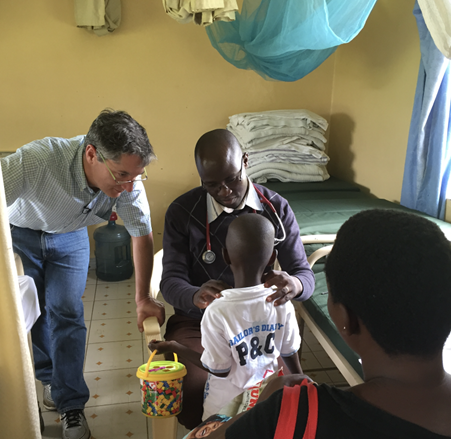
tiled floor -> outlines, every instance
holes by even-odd
[[[91,395],[86,407],[85,412],[94,439],[152,439],[151,426],[152,420],[141,414],[139,385],[139,381],[135,374],[138,366],[148,361],[148,351],[142,335],[137,329],[134,296],[134,278],[122,282],[108,283],[97,279],[94,270],[90,270],[84,295],[85,317],[87,329],[87,343],[84,373]],[[317,382],[325,382],[341,386],[347,386],[346,382],[307,327],[304,332],[304,342],[301,360],[301,364],[305,372]],[[54,412],[44,411],[43,415],[46,427],[43,438],[61,438],[61,427],[58,414]],[[188,431],[179,425],[178,439],[182,438]],[[166,304],[166,318],[173,314],[173,308]],[[37,388],[42,407],[42,385],[37,382]]]

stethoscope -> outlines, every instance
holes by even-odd
[[[266,204],[271,210],[277,218],[283,234],[282,238],[275,238],[275,246],[286,239],[286,234],[284,226],[276,210],[273,205],[254,184],[253,186],[260,198],[260,202]],[[216,259],[216,254],[211,250],[210,231],[210,225],[208,219],[208,213],[207,211],[206,224],[206,251],[202,255],[203,261],[207,264],[212,264]]]

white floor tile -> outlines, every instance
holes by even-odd
[[[328,355],[324,350],[320,351],[312,352],[320,364],[322,368],[326,368],[335,367],[335,365]]]
[[[97,343],[118,341],[137,340],[142,340],[142,335],[139,331],[137,325],[136,316],[131,316],[130,318],[112,319],[92,320],[89,341],[89,343]]]
[[[134,298],[129,299],[115,300],[98,300],[94,302],[94,306],[92,314],[92,319],[95,320],[111,319],[124,318],[136,319],[136,306]]]
[[[41,439],[52,439],[56,438],[61,439],[62,435],[62,431],[60,419],[58,413],[54,411],[43,411],[42,413],[45,425],[45,429]],[[41,407],[42,410],[42,404]]]
[[[85,322],[91,320],[92,318],[92,314],[94,302],[83,301],[84,311],[84,318]]]
[[[127,282],[122,283],[114,283],[116,284],[108,283],[97,284],[96,297],[96,301],[104,300],[108,300],[125,299],[129,298],[134,300],[135,294],[135,283]]]
[[[86,343],[87,345],[89,338],[90,331],[91,325],[91,320],[85,320],[85,325],[87,330]]]
[[[304,339],[302,342],[302,352],[311,352],[311,351],[306,341]]]
[[[310,335],[312,336],[308,338],[308,341],[306,338],[304,339],[308,347],[309,351],[313,352],[317,352],[324,351],[323,347],[321,345],[313,335]]]
[[[332,384],[332,381],[328,375],[325,371],[316,371],[314,372],[308,373],[308,376],[313,380],[319,384],[326,383],[328,384]]]
[[[102,284],[107,284],[112,283],[116,284],[130,282],[134,283],[135,281],[135,273],[133,273],[131,277],[128,279],[123,280],[114,282],[98,279],[97,282],[99,285]]]
[[[93,407],[88,407],[85,411],[86,417],[92,433],[92,439],[127,439],[131,438],[142,439],[146,439],[148,430],[146,418],[141,412],[141,406],[140,402],[132,402],[134,403],[109,405]]]
[[[88,301],[92,302],[95,300],[96,284],[87,284],[85,288],[84,295],[83,293],[82,300],[84,301]]]
[[[329,370],[326,372],[328,376],[329,376],[331,380],[335,385],[340,384],[347,384],[347,382],[345,378],[343,376],[338,369],[334,369],[336,370]]]
[[[313,334],[307,325],[305,325],[304,328],[303,337],[304,335],[304,340],[308,342],[314,340],[316,340],[315,336]]]
[[[87,284],[92,285],[96,285],[97,283],[97,279],[96,275],[95,270],[88,270],[87,283]]]
[[[135,368],[114,370],[110,371],[89,372],[84,374],[86,382],[90,391],[90,398],[86,406],[89,407],[125,403],[140,402],[140,386],[139,379],[135,376],[139,365]]]
[[[133,341],[116,342],[104,343],[89,343],[85,363],[85,372],[95,372],[105,370],[124,369],[132,367],[138,368],[142,363],[142,357],[143,353],[141,340],[137,340]]]
[[[303,352],[301,356],[301,366],[304,371],[306,371],[314,369],[321,369],[321,365],[320,364],[313,354],[314,353]]]

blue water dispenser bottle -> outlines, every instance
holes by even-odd
[[[116,225],[117,216],[116,212],[112,212],[109,220],[108,225],[97,228],[94,232],[96,267],[96,274],[99,279],[106,281],[119,281],[129,279],[133,273],[133,264],[131,256],[131,239],[130,235],[124,226]]]

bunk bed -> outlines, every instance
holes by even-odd
[[[418,214],[438,224],[449,240],[451,240],[451,224],[445,222],[386,200],[377,198],[362,191],[359,186],[332,177],[324,182],[304,183],[294,183],[270,182],[263,184],[268,188],[275,191],[288,200],[299,224],[301,237],[311,266],[315,274],[316,282],[315,291],[309,300],[299,303],[293,302],[301,319],[301,332],[303,323],[307,325],[350,385],[356,385],[363,381],[362,369],[358,356],[345,343],[339,334],[330,318],[327,309],[327,288],[324,270],[325,264],[325,258],[332,247],[336,234],[343,223],[349,218],[360,211],[370,209],[393,209]]]

